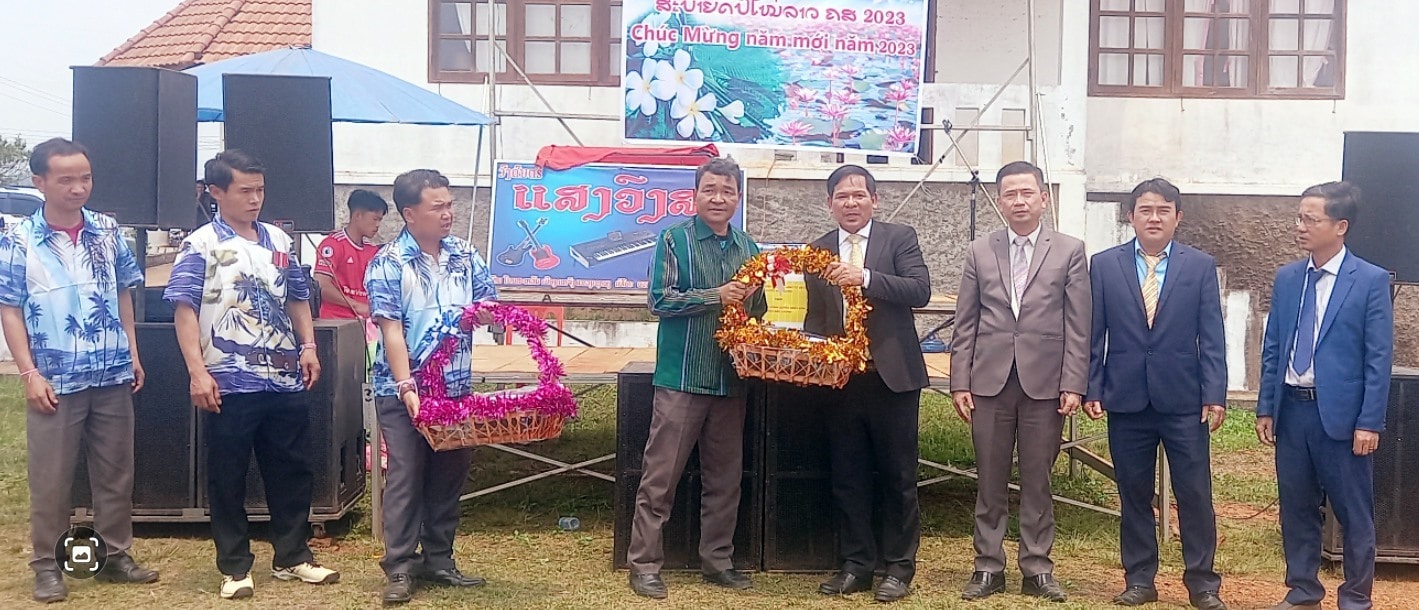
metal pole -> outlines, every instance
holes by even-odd
[[[1027,37],[1028,61],[1029,125],[1033,128],[1026,134],[1030,141],[1030,148],[1031,162],[1038,165],[1038,143],[1036,131],[1039,127],[1039,116],[1037,102],[1037,82],[1035,34],[1035,0],[1027,0]],[[1048,176],[1045,180],[1048,184]]]
[[[492,127],[493,131],[489,136],[489,148],[490,168],[497,159],[497,138],[499,134],[497,114],[497,97],[496,93],[498,68],[497,61],[500,55],[510,61],[505,52],[497,44],[496,38],[497,26],[495,0],[487,0],[489,16],[488,41],[492,52],[489,61],[489,69],[487,77],[487,86],[489,98],[488,115],[494,119]]]
[[[382,544],[384,539],[382,517],[382,499],[384,483],[384,473],[382,467],[382,450],[383,442],[381,430],[378,424],[372,386],[367,377],[362,394],[365,426],[370,435],[371,441],[369,452],[370,457],[372,534],[376,542]]]
[[[476,209],[476,205],[479,189],[479,179],[481,175],[481,160],[484,130],[485,126],[479,126],[478,130],[477,145],[475,152],[474,180],[472,201],[470,202],[469,221],[467,236],[468,243],[472,245],[474,226],[473,214]],[[491,212],[492,192],[491,168],[490,170],[490,204],[489,209]]]

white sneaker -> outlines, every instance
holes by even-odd
[[[338,572],[321,566],[312,561],[303,563],[287,568],[277,568],[272,570],[272,576],[278,579],[286,581],[298,580],[311,584],[332,584],[339,581],[340,576]]]
[[[252,579],[249,574],[239,576],[239,578],[228,575],[224,576],[220,591],[220,597],[223,599],[242,599],[252,597],[254,590],[254,584]]]

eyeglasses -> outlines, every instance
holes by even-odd
[[[1309,217],[1302,215],[1298,215],[1295,221],[1297,226],[1305,226],[1309,228],[1313,228],[1325,222],[1331,221],[1334,219]]]

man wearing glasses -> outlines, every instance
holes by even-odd
[[[1348,252],[1343,241],[1359,209],[1360,189],[1346,182],[1329,182],[1303,191],[1296,225],[1298,245],[1311,256],[1282,267],[1276,275],[1271,308],[1264,337],[1256,429],[1260,442],[1275,446],[1281,524],[1289,593],[1273,610],[1318,610],[1326,590],[1317,577],[1321,559],[1322,505],[1327,498],[1343,529],[1344,581],[1337,589],[1338,610],[1370,610],[1376,557],[1373,487],[1373,456],[1384,424],[1390,383],[1393,345],[1393,315],[1388,272]]]

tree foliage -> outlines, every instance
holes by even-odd
[[[30,172],[28,168],[28,159],[31,151],[29,146],[23,138],[17,137],[8,139],[0,134],[0,185],[19,184],[28,184]]]

